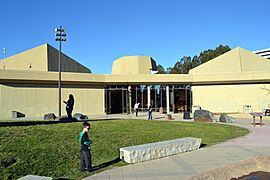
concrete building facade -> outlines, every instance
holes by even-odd
[[[63,67],[62,80],[62,100],[67,100],[69,94],[73,94],[75,98],[74,113],[77,112],[89,115],[97,114],[122,113],[131,113],[135,102],[141,102],[140,110],[145,111],[150,103],[152,103],[155,111],[162,111],[167,113],[176,112],[193,111],[199,108],[206,109],[215,113],[245,113],[259,111],[270,108],[270,61],[242,48],[236,48],[214,59],[191,70],[189,74],[151,74],[151,70],[156,70],[156,64],[152,57],[144,56],[125,56],[113,61],[112,74],[91,74],[89,69],[80,64],[71,58],[63,54],[62,67]],[[1,60],[0,77],[0,118],[8,118],[12,116],[12,111],[17,111],[22,113],[29,117],[40,117],[47,113],[58,113],[58,72],[58,63],[58,51],[49,45],[46,44]],[[62,114],[65,114],[65,107],[63,103],[62,108]]]

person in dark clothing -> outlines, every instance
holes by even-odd
[[[66,110],[67,112],[68,118],[72,118],[72,114],[74,103],[74,98],[72,94],[69,94],[69,98],[67,102],[66,101],[62,101],[66,104]]]
[[[81,144],[81,153],[80,170],[81,172],[88,171],[86,172],[91,172],[93,170],[92,168],[91,153],[90,146],[92,143],[93,142],[89,139],[87,131],[88,132],[90,129],[90,124],[88,122],[84,122],[82,126],[83,126],[83,129],[81,133],[80,134],[79,140]]]
[[[148,108],[148,120],[150,120],[151,119],[152,121],[152,116],[153,106],[151,102]]]

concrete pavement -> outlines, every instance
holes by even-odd
[[[252,124],[252,116],[241,119],[239,117],[233,125],[235,125],[247,128],[251,131],[248,135],[239,138],[233,139],[223,143],[194,151],[176,155],[160,159],[125,166],[111,169],[86,178],[84,180],[119,179],[146,179],[150,180],[159,179],[179,179],[184,180],[203,172],[232,163],[261,155],[266,155],[270,156],[270,121],[266,120],[262,121],[265,125],[261,127],[257,125],[254,128]],[[181,121],[181,116],[177,119]]]

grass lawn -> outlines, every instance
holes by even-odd
[[[15,179],[30,174],[53,177],[54,178],[63,178],[80,179],[90,175],[79,171],[80,153],[80,144],[78,139],[81,129],[82,122],[76,122],[74,123],[63,123],[46,125],[18,126],[0,127],[0,179]],[[118,161],[119,153],[119,148],[122,147],[172,139],[191,136],[201,138],[203,144],[212,145],[233,138],[247,134],[249,130],[238,127],[227,125],[203,123],[163,121],[129,120],[105,120],[101,121],[91,121],[92,130],[89,134],[91,140],[93,140],[92,151],[92,157],[93,165],[98,169],[96,172],[104,170],[113,166],[119,166],[126,164]]]

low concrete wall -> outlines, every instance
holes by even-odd
[[[197,149],[200,147],[201,143],[201,139],[197,138],[189,137],[185,137],[187,138],[183,138],[166,141],[152,143],[134,146],[120,148],[120,159],[121,159],[128,163],[135,163],[160,158],[185,152]]]
[[[191,177],[190,180],[225,180],[242,177],[242,176],[250,174],[251,172],[262,171],[266,172],[270,172],[270,156],[257,156],[259,157],[255,157],[226,165],[224,167],[218,168],[204,172],[195,176]],[[249,179],[251,178],[246,178]]]

